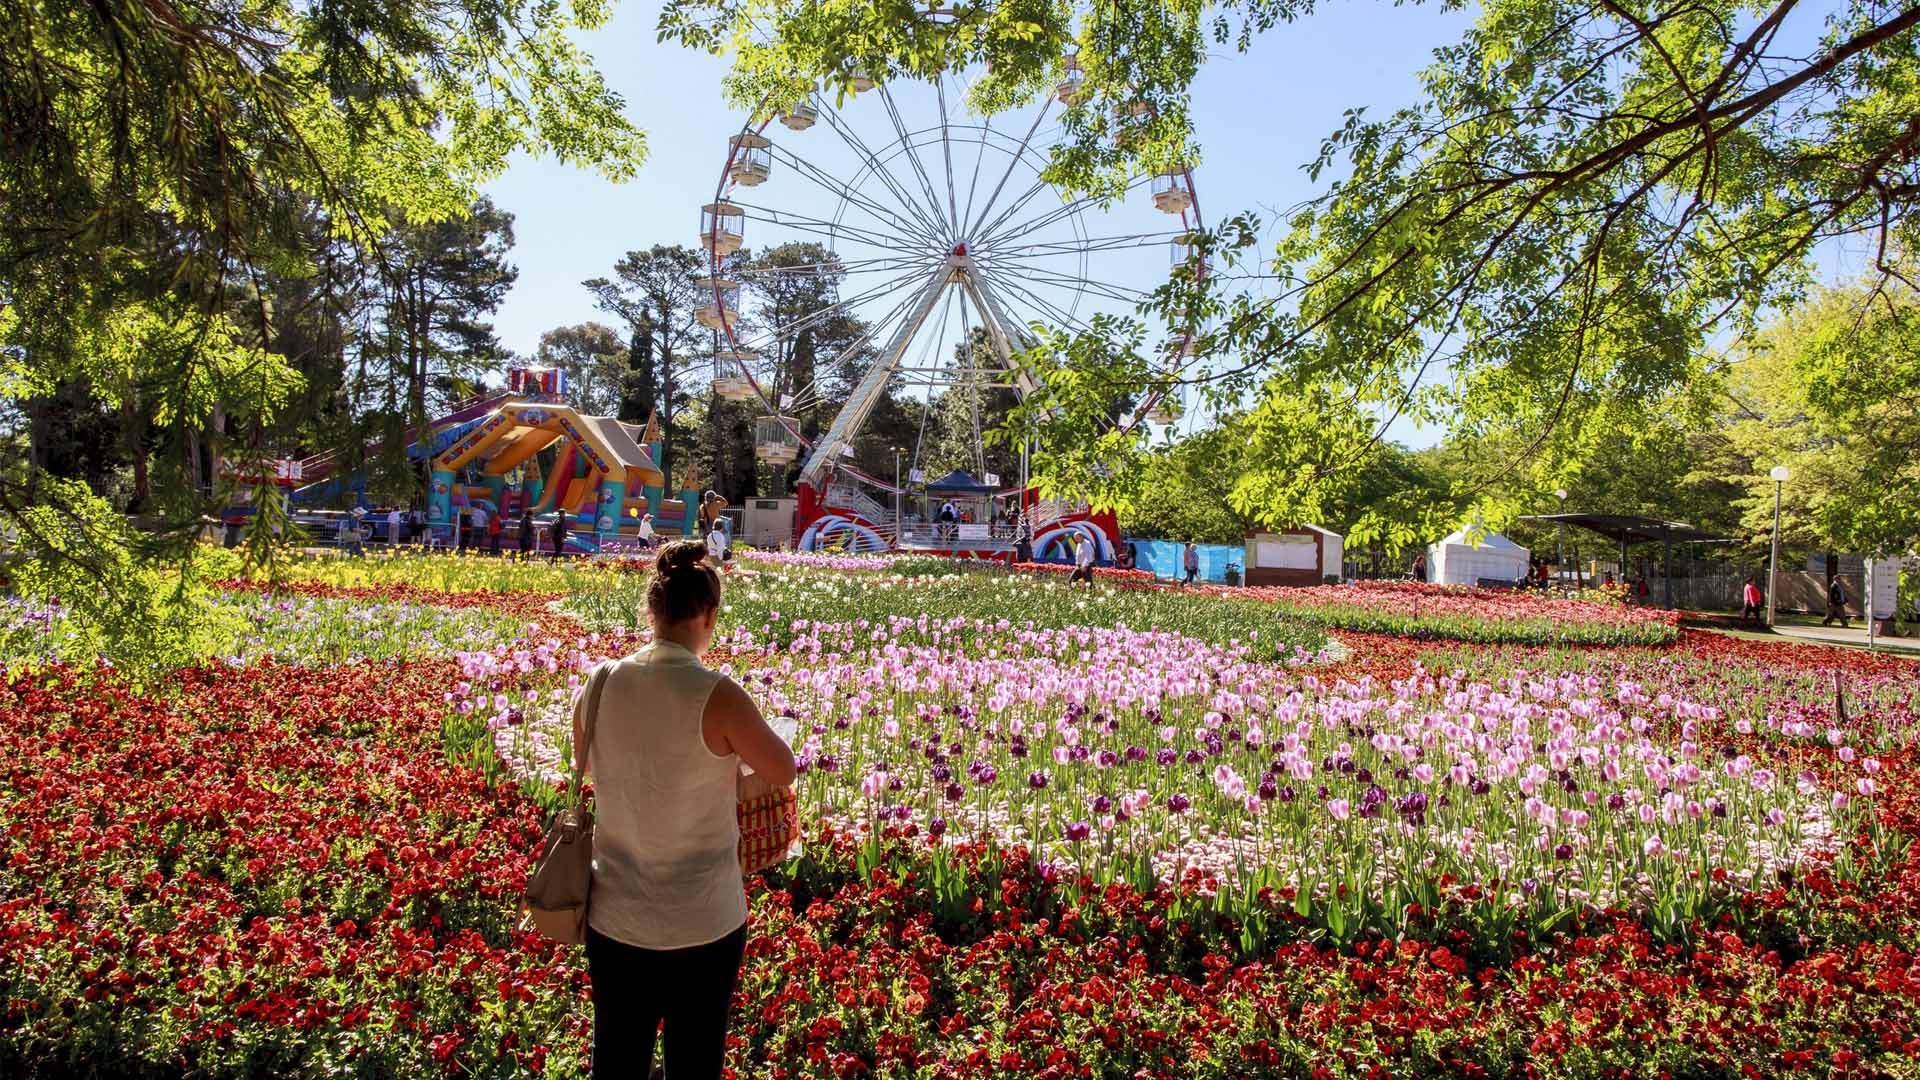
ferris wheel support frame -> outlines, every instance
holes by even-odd
[[[950,287],[960,287],[979,311],[1001,365],[1016,378],[1015,390],[1023,395],[1031,388],[1030,380],[1016,372],[1013,360],[1014,342],[1024,348],[1029,338],[1023,329],[1009,323],[1003,308],[987,283],[974,273],[974,258],[957,249],[926,283],[907,318],[896,329],[880,359],[867,370],[825,433],[818,439],[798,481],[819,490],[837,464],[843,447],[849,444],[851,433],[859,429],[884,395],[915,336]]]

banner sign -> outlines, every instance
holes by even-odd
[[[1872,561],[1870,576],[1869,617],[1875,619],[1890,619],[1894,617],[1897,607],[1899,576],[1903,559],[1877,559]]]

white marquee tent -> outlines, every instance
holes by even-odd
[[[1492,532],[1482,533],[1478,546],[1473,543],[1466,529],[1461,529],[1428,548],[1427,556],[1431,581],[1439,584],[1474,585],[1482,581],[1516,582],[1526,579],[1529,568],[1529,551],[1500,534]]]

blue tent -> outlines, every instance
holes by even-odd
[[[925,489],[929,494],[980,495],[994,495],[998,489],[978,481],[964,470],[955,470],[940,479],[927,483]]]

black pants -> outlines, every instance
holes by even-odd
[[[1068,584],[1083,580],[1091,587],[1093,583],[1093,574],[1091,566],[1076,566],[1070,576]]]
[[[1194,582],[1198,571],[1198,567],[1193,567],[1186,570],[1183,584],[1191,586]]]
[[[722,1074],[730,1006],[744,952],[747,927],[743,926],[713,943],[684,949],[648,950],[615,941],[587,928],[586,947],[594,1012],[593,1076],[602,1080],[646,1080],[651,1075],[656,1030],[664,1024],[664,1060],[667,1080],[717,1080]]]
[[[1843,628],[1847,627],[1849,619],[1844,606],[1830,603],[1822,625],[1827,626],[1832,624],[1838,618]]]
[[[1760,618],[1760,609],[1759,605],[1752,603],[1746,603],[1743,607],[1741,619],[1746,620],[1750,619],[1758,622]]]

